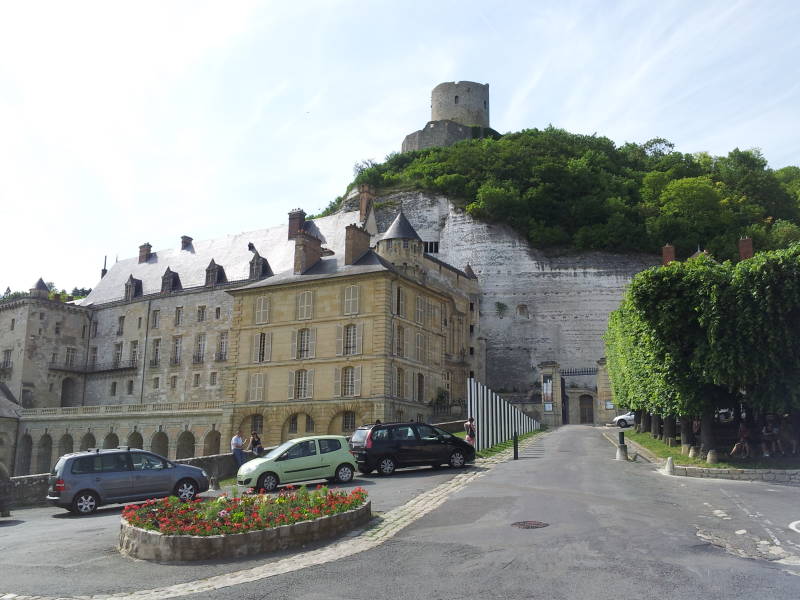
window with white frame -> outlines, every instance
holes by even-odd
[[[119,367],[121,363],[122,359],[123,349],[123,343],[122,342],[114,344],[113,365],[115,367]]]
[[[289,371],[289,391],[288,395],[289,399],[307,399],[313,397],[313,382],[314,370]]]
[[[427,340],[425,335],[421,332],[417,332],[416,337],[416,359],[421,362],[427,362]]]
[[[397,326],[396,330],[395,343],[395,355],[401,357],[405,357],[405,329],[401,326]]]
[[[313,296],[312,291],[305,291],[297,294],[297,320],[307,320],[313,318]]]
[[[206,345],[206,333],[199,333],[195,339],[195,343],[194,362],[197,363],[203,362],[205,353]]]
[[[130,364],[132,366],[136,366],[138,359],[138,346],[139,342],[136,340],[130,342],[129,350]]]
[[[292,333],[292,344],[293,356],[297,359],[307,359],[315,357],[316,333],[316,329],[310,328],[304,328]]]
[[[263,415],[257,414],[251,416],[251,427],[250,431],[260,432],[263,431]]]
[[[254,308],[255,311],[254,316],[254,320],[256,324],[263,324],[269,322],[269,312],[270,304],[268,296],[256,297]]]
[[[248,400],[251,402],[259,402],[264,400],[265,374],[263,373],[250,373],[249,379]]]
[[[267,362],[271,360],[271,349],[272,333],[261,332],[253,335],[252,346],[252,362],[256,363]]]
[[[212,387],[217,385],[217,372],[211,372],[210,374],[209,383]]]
[[[359,327],[353,323],[348,325],[344,326],[342,334],[343,334],[343,343],[342,354],[347,355],[353,355],[360,354],[360,345]]]
[[[174,336],[173,340],[172,365],[179,365],[181,360],[182,346],[182,336]]]
[[[359,304],[360,288],[356,285],[346,286],[344,290],[344,315],[354,315],[359,313]]]
[[[216,359],[220,361],[227,360],[228,342],[228,332],[224,331],[219,333],[217,345],[217,354]]]
[[[161,339],[154,339],[152,345],[152,353],[151,364],[154,366],[158,366],[160,359],[160,353]]]
[[[351,411],[344,411],[342,418],[342,432],[349,432],[355,430],[356,424],[355,416],[355,412]]]
[[[396,291],[395,310],[396,314],[405,318],[405,290],[400,287],[398,287]]]
[[[197,309],[197,322],[201,322],[205,321],[206,317],[206,306],[198,306]]]
[[[65,366],[73,366],[75,362],[76,354],[76,348],[66,348],[65,362]]]
[[[403,399],[407,398],[406,377],[405,370],[401,368],[396,368],[395,375],[395,384],[393,394],[396,397]]]
[[[174,326],[181,326],[183,322],[183,307],[176,307],[175,312]]]
[[[425,300],[422,296],[417,296],[416,299],[415,322],[419,324],[423,324],[425,320]]]
[[[354,396],[355,370],[353,367],[346,367],[342,369],[342,375],[341,396],[350,397]]]
[[[160,310],[154,310],[151,314],[151,328],[154,329],[158,329],[160,325]]]

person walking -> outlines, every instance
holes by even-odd
[[[476,432],[475,421],[474,417],[470,417],[464,424],[466,435],[466,441],[475,447],[476,439]]]
[[[242,466],[245,461],[245,456],[243,450],[243,441],[242,434],[241,430],[237,430],[236,435],[232,437],[230,445],[231,445],[231,451],[237,464],[237,468]]]
[[[254,453],[256,457],[260,457],[263,451],[263,445],[259,435],[257,431],[252,431],[251,436],[248,441],[248,445],[247,450],[248,450]]]

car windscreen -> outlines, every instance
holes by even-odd
[[[285,442],[272,450],[262,458],[268,459],[272,459],[276,458],[293,445],[295,441],[289,441]]]
[[[356,443],[360,443],[364,442],[366,438],[369,431],[368,429],[356,429],[350,439],[351,442]]]

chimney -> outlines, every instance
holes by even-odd
[[[139,247],[139,256],[138,261],[140,264],[148,261],[151,255],[151,250],[152,246],[147,242]]]
[[[101,279],[107,274],[107,270],[106,266],[107,262],[107,256],[104,256],[104,265],[101,271]]]
[[[304,230],[305,218],[306,214],[303,210],[298,208],[289,212],[288,235],[288,239],[293,239]]]
[[[294,272],[297,275],[302,274],[316,264],[321,258],[322,253],[321,246],[321,241],[315,237],[301,230],[295,237]],[[301,210],[301,214],[304,215]]]
[[[370,248],[370,235],[365,229],[355,224],[351,224],[346,227],[346,233],[344,261],[346,265],[352,265],[364,255]]]
[[[753,246],[753,242],[752,238],[744,237],[738,241],[739,252],[739,256],[740,260],[745,260],[753,257],[754,251]]]
[[[181,250],[191,250],[192,248],[192,244],[193,238],[189,236],[185,235],[181,236]]]
[[[675,260],[675,248],[671,244],[667,244],[662,247],[662,265],[667,265],[671,262]]]
[[[358,192],[359,194],[359,220],[363,223],[366,219],[375,197],[373,185],[368,184],[359,184]]]

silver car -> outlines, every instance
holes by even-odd
[[[49,477],[47,501],[81,515],[92,514],[100,505],[107,504],[131,502],[174,495],[185,501],[194,499],[197,494],[209,489],[209,476],[204,470],[193,466],[177,464],[155,454],[142,450],[123,447],[116,449],[93,449],[65,455],[59,458]]]
[[[630,411],[624,414],[616,416],[612,419],[612,423],[617,426],[624,428],[630,425],[633,425],[635,421],[635,416],[633,411]]]

